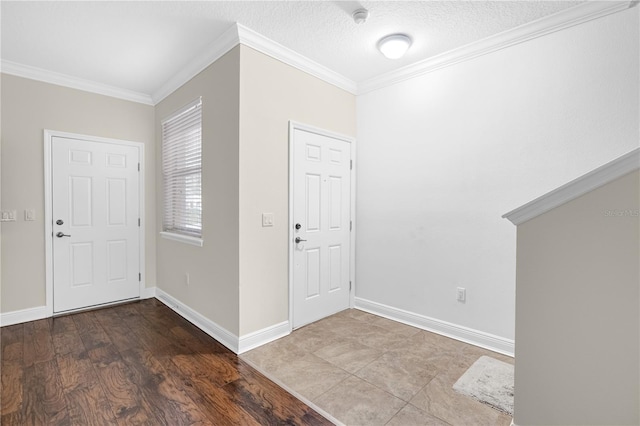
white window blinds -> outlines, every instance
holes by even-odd
[[[201,162],[202,104],[200,98],[186,106],[162,122],[162,159],[164,195],[163,231],[201,239],[202,232]]]

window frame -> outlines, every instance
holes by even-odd
[[[174,112],[161,121],[162,157],[161,169],[162,175],[162,225],[161,237],[171,240],[203,247],[202,220],[202,96]],[[197,216],[199,220],[193,221],[190,216],[189,198],[195,198],[199,206]],[[199,183],[194,186],[189,185],[187,181],[191,177],[199,178]],[[187,194],[189,188],[197,188],[198,195],[193,194]],[[173,132],[182,132],[168,139],[167,133]],[[189,137],[189,133],[195,131],[200,138]],[[182,192],[181,198],[176,199],[176,194]],[[170,123],[177,125],[171,129]],[[187,122],[194,119],[194,123]]]

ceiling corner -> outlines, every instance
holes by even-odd
[[[151,97],[155,105],[161,101],[213,63],[240,43],[240,38],[239,33],[241,25],[234,23],[223,34],[206,47],[202,53],[183,67],[180,72],[172,77],[153,93]]]
[[[247,46],[305,72],[355,95],[357,91],[357,83],[334,71],[290,49],[240,24],[236,24],[240,44]]]

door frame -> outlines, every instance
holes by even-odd
[[[144,174],[145,168],[144,143],[108,138],[64,132],[44,129],[44,181],[45,189],[44,193],[45,249],[45,282],[46,312],[48,317],[54,316],[53,295],[53,232],[52,199],[53,180],[52,173],[52,143],[54,137],[58,137],[118,145],[123,145],[138,148],[140,169],[139,176],[139,213],[142,224],[138,227],[139,237],[139,269],[141,273],[141,278],[139,284],[140,298],[143,298],[146,286],[145,253],[145,193]],[[81,308],[75,311],[84,310]]]
[[[293,331],[293,319],[294,263],[293,259],[294,255],[293,243],[294,233],[294,219],[293,215],[294,197],[293,187],[295,162],[294,161],[294,145],[295,143],[294,130],[300,130],[340,140],[349,143],[352,163],[351,172],[351,193],[350,200],[351,220],[352,226],[350,234],[350,249],[349,258],[351,288],[349,292],[349,307],[354,308],[356,283],[355,268],[356,217],[356,168],[357,162],[355,161],[356,147],[356,139],[345,135],[329,131],[313,126],[294,121],[289,121],[289,192],[288,201],[289,205],[288,224],[288,255],[289,266],[288,270],[289,292],[289,332]]]

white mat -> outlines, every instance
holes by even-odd
[[[460,393],[471,397],[481,402],[510,415],[513,415],[514,375],[514,367],[512,365],[487,356],[482,356],[461,376],[453,386],[454,390]]]

